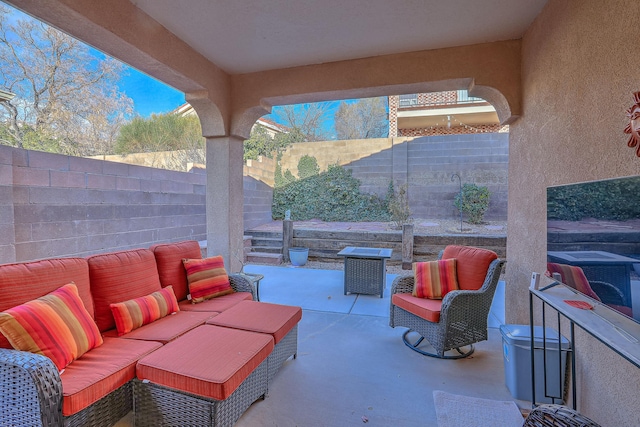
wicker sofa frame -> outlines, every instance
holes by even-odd
[[[133,410],[133,380],[127,383],[81,411],[68,417],[62,416],[62,383],[57,369],[50,359],[41,355],[9,349],[0,349],[0,420],[10,426],[19,425],[44,427],[55,426],[75,427],[88,426],[111,426]],[[231,273],[229,277],[232,288],[237,292],[251,292],[255,301],[257,297],[255,287],[244,277]]]
[[[600,427],[600,425],[583,415],[572,409],[565,406],[552,404],[547,404],[538,406],[532,410],[524,422],[523,427]]]
[[[501,259],[496,259],[490,264],[482,287],[476,291],[460,290],[452,291],[446,294],[442,301],[440,319],[437,324],[407,311],[393,304],[393,299],[390,305],[390,327],[405,327],[409,328],[403,335],[403,341],[409,348],[424,355],[446,359],[467,357],[473,353],[474,349],[473,344],[480,341],[487,340],[488,336],[487,324],[489,312],[498,281],[505,261]],[[392,285],[391,294],[402,293],[411,293],[414,286],[414,276],[402,276],[395,279]],[[436,352],[426,351],[419,347],[424,339],[434,348]],[[409,341],[409,336],[413,331],[420,336],[413,342]],[[456,350],[459,354],[451,355],[444,355],[448,350]],[[461,347],[471,346],[467,351],[461,351]],[[441,251],[439,258],[443,257]]]

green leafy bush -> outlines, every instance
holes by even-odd
[[[307,178],[312,176],[319,175],[320,169],[318,165],[317,160],[314,156],[304,155],[299,159],[298,165],[298,177],[301,179]]]
[[[468,222],[472,224],[481,224],[489,205],[490,193],[486,186],[479,186],[475,184],[464,184],[460,193],[456,195],[454,203],[457,208],[468,216]]]
[[[351,171],[336,165],[331,165],[326,172],[290,183],[274,189],[272,209],[272,215],[274,219],[283,219],[286,210],[291,210],[291,220],[307,220],[316,218],[325,221],[389,221],[389,215],[386,201],[375,195],[359,193],[360,180],[352,177]]]

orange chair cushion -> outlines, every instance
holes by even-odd
[[[457,264],[456,266],[459,289],[464,290],[477,290],[481,288],[484,282],[489,266],[493,260],[498,258],[497,254],[490,250],[466,246],[450,245],[445,248],[442,259],[457,258]]]
[[[119,303],[110,304],[111,309],[119,336],[126,334],[142,326],[153,322],[168,315],[179,311],[178,303],[174,294],[172,286],[169,286],[146,296],[140,297]]]
[[[0,312],[43,296],[69,283],[74,282],[86,310],[93,319],[94,315],[94,305],[90,290],[89,270],[87,260],[83,258],[67,258],[63,259],[50,259],[31,262],[0,265]],[[0,333],[0,348],[12,348],[11,343]]]
[[[185,241],[173,243],[151,245],[150,249],[155,255],[160,282],[162,287],[173,286],[174,292],[178,301],[182,301],[186,299],[189,292],[188,289],[186,273],[182,259],[199,259],[202,257],[199,243],[196,241]]]
[[[149,380],[153,383],[216,400],[223,400],[229,397],[248,376],[264,361],[274,348],[274,338],[270,335],[209,325],[203,325],[191,331],[141,359],[137,364],[136,373],[139,380]]]
[[[447,259],[427,262],[417,262],[413,264],[414,282],[414,287],[412,295],[420,298],[441,299],[450,291],[459,289],[457,280],[456,267],[456,258]]]
[[[63,394],[62,412],[64,416],[70,416],[86,408],[133,379],[135,375],[135,364],[142,357],[161,347],[160,343],[148,341],[140,341],[105,337],[103,345],[93,349],[67,366],[60,376],[62,384]]]
[[[437,300],[421,298],[416,297],[408,293],[392,294],[392,304],[405,310],[419,317],[434,323],[438,323],[440,319],[442,300]]]
[[[256,332],[270,334],[274,337],[275,344],[279,343],[290,330],[296,326],[302,317],[302,310],[300,307],[252,301],[243,301],[207,321],[207,324],[239,329]]]
[[[205,300],[225,295],[234,292],[232,288],[226,271],[224,267],[224,262],[222,256],[215,256],[204,259],[184,259],[183,262],[187,276],[187,280],[192,303],[198,303]]]
[[[104,342],[94,321],[86,310],[79,296],[75,284],[71,283],[63,286],[47,295],[12,308],[0,313],[0,331],[9,341],[15,349],[43,355],[51,359],[58,369],[62,370],[70,363],[88,351],[99,346]]]
[[[139,249],[95,255],[87,258],[91,283],[90,284],[95,306],[95,319],[101,332],[115,328],[115,321],[111,311],[110,304],[117,303],[144,296],[152,293],[161,290],[155,259],[153,252],[147,249]]]
[[[181,311],[219,312],[218,313],[225,311],[242,301],[248,300],[251,301],[253,297],[251,293],[247,292],[236,292],[211,299],[209,299],[197,304],[192,304],[189,300],[180,301],[179,306]]]
[[[150,323],[121,336],[121,338],[151,341],[159,342],[164,344],[173,340],[187,332],[203,324],[213,316],[219,313],[207,312],[186,312],[180,311]],[[118,337],[118,333],[117,329],[113,329],[104,333],[104,337]]]

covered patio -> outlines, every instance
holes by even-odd
[[[238,421],[237,426],[342,426],[364,424],[374,426],[437,426],[432,391],[438,390],[480,398],[514,401],[505,384],[501,335],[498,328],[504,321],[504,282],[499,282],[489,320],[489,340],[477,344],[475,353],[469,359],[445,360],[421,356],[405,346],[402,341],[403,328],[390,328],[388,322],[391,281],[398,275],[387,274],[387,285],[382,299],[375,295],[343,294],[343,271],[256,265],[246,265],[245,272],[265,275],[260,286],[260,301],[302,306],[303,318],[299,325],[298,358],[287,361],[275,380],[266,400],[256,402]],[[530,409],[530,402],[517,401],[522,408]]]
[[[595,0],[483,1],[405,1],[303,2],[292,8],[290,2],[249,0],[241,2],[131,0],[97,1],[75,0],[7,0],[12,5],[182,91],[201,119],[203,135],[207,138],[206,233],[210,254],[223,254],[231,270],[238,271],[233,255],[241,250],[243,230],[242,145],[255,121],[275,105],[461,89],[492,103],[502,124],[510,124],[509,151],[508,235],[504,301],[506,323],[528,323],[528,290],[531,273],[546,270],[546,188],[553,185],[639,174],[638,161],[623,131],[628,122],[625,113],[638,89],[640,13],[636,0],[600,1]],[[640,370],[579,328],[576,333],[577,396],[578,410],[605,426],[634,426],[638,420]],[[337,334],[346,345],[339,354],[356,361],[363,353],[358,346],[350,346],[353,329],[388,340],[389,360],[371,350],[368,355],[375,364],[367,373],[382,397],[397,382],[406,393],[397,406],[408,413],[420,406],[424,412],[415,417],[422,426],[433,420],[430,390],[438,388],[491,391],[491,398],[509,397],[497,388],[485,388],[471,381],[451,386],[453,375],[431,378],[432,372],[420,357],[421,389],[401,374],[382,376],[385,368],[399,362],[406,349],[398,342],[401,332],[383,328],[373,334],[364,324],[385,323],[380,317],[314,312],[307,317],[318,325],[345,325]],[[305,323],[302,351],[310,352],[285,368],[272,397],[248,411],[242,423],[259,410],[266,419],[306,409],[287,396],[296,385],[305,384],[304,357],[317,369],[327,369],[322,360],[311,359],[318,348],[331,353],[340,347],[315,344],[322,335]],[[354,421],[365,415],[375,421],[377,400],[362,399],[352,408]],[[338,384],[349,392],[348,368],[336,380],[316,383],[327,397]],[[436,361],[445,373],[459,364],[480,362],[480,354],[464,362]],[[331,421],[334,401],[319,400],[322,416]],[[12,215],[2,215],[2,226],[16,233]],[[10,231],[1,246],[15,257]],[[6,193],[21,200],[29,197],[5,184]],[[480,365],[466,376],[473,378],[483,373]],[[491,344],[497,370],[500,351]],[[325,374],[317,380],[334,379]]]

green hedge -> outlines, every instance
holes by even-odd
[[[640,218],[640,204],[636,203],[640,190],[640,177],[625,178],[585,183],[567,186],[551,187],[547,189],[547,209],[548,219],[576,221],[586,218],[590,218],[606,220],[624,220]]]
[[[272,209],[272,215],[274,219],[283,219],[286,210],[291,210],[291,220],[300,220],[319,219],[325,221],[389,221],[388,202],[375,195],[359,193],[360,181],[351,175],[351,171],[335,165],[329,167],[327,171],[320,174],[296,181],[274,189]]]

